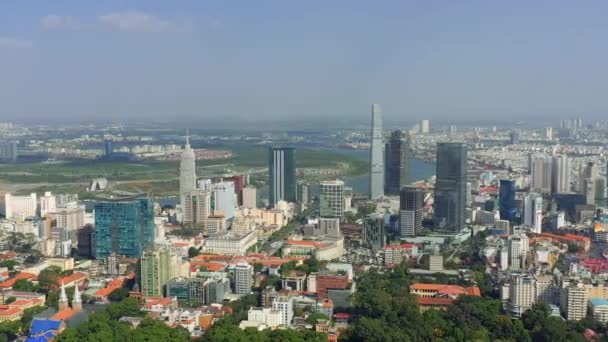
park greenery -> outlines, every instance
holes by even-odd
[[[524,314],[522,319],[514,319],[502,313],[500,300],[482,297],[462,296],[447,311],[431,310],[420,313],[415,302],[415,297],[408,292],[413,279],[404,263],[391,271],[383,272],[373,269],[363,275],[359,280],[354,300],[353,312],[355,320],[340,337],[340,341],[436,341],[440,342],[479,341],[548,342],[585,341],[582,334],[586,328],[590,328],[601,334],[605,333],[606,328],[597,322],[590,320],[564,322],[560,318],[551,316],[549,307],[545,304],[538,304]],[[600,335],[601,341],[607,340],[605,335]]]

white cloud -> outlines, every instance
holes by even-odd
[[[13,38],[5,37],[0,37],[0,49],[28,49],[33,47],[33,43],[31,42],[32,41]]]
[[[74,19],[70,16],[65,16],[55,15],[51,14],[53,15],[48,15],[42,19],[42,24],[43,28],[47,30],[51,30],[69,28],[74,28]]]
[[[105,28],[118,31],[133,32],[163,33],[170,32],[184,32],[191,31],[191,26],[186,23],[162,19],[153,14],[136,11],[127,11],[123,12],[117,12],[97,17],[99,22]]]

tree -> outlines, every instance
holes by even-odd
[[[330,320],[330,318],[326,315],[322,313],[317,312],[310,315],[306,318],[307,323],[314,325],[320,320]]]
[[[37,286],[33,283],[25,279],[19,279],[14,283],[13,288],[13,289],[17,291],[30,292],[35,292],[39,291],[39,287]]]
[[[10,260],[5,260],[1,262],[0,263],[0,267],[7,267],[9,270],[10,271],[14,270],[14,267],[20,264],[16,260],[8,259]]]
[[[189,258],[193,258],[199,255],[200,253],[199,249],[198,249],[195,247],[190,247],[188,250],[188,256]]]
[[[120,318],[124,316],[142,316],[142,312],[140,310],[139,306],[139,302],[134,298],[126,298],[120,302],[111,305],[107,308],[106,312],[111,319],[115,320]]]
[[[108,299],[113,302],[119,302],[123,300],[129,296],[129,289],[125,287],[121,287],[112,291],[108,296]]]

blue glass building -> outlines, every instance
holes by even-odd
[[[140,257],[145,248],[152,245],[154,241],[154,226],[153,203],[149,198],[137,198],[112,201],[97,202],[94,207],[95,213],[95,258],[102,259],[113,253],[124,256],[137,258]]]
[[[460,232],[464,227],[465,223],[467,164],[467,148],[465,144],[461,143],[437,143],[436,177],[434,210],[434,223],[435,229],[455,233]]]
[[[512,223],[517,217],[517,209],[515,197],[516,192],[516,188],[515,181],[511,180],[500,180],[499,199],[499,211],[501,220],[507,220]]]

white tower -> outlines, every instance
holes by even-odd
[[[184,204],[183,203],[184,196],[192,191],[196,189],[195,159],[194,151],[191,149],[189,141],[189,133],[187,132],[185,148],[184,149],[181,156],[180,167],[180,176],[179,180],[180,190],[180,203]]]
[[[384,196],[384,155],[383,150],[384,146],[383,139],[383,117],[380,105],[374,103],[372,107],[371,134],[370,159],[370,199],[374,200]]]

